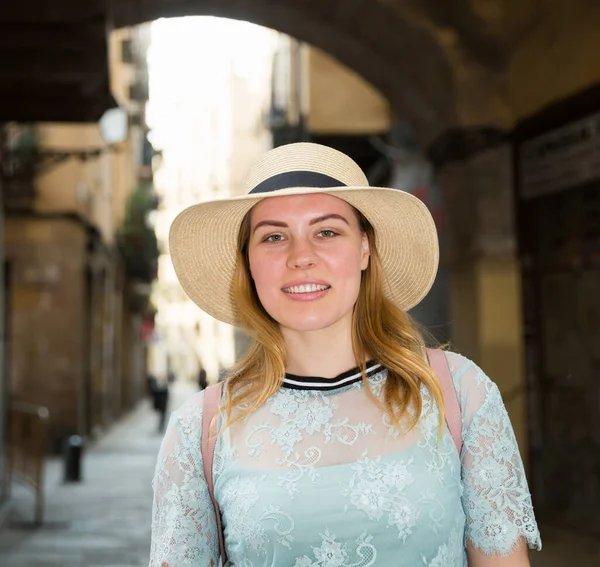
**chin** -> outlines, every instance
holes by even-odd
[[[316,302],[309,305],[300,303],[296,305],[266,305],[265,308],[269,314],[281,327],[292,331],[303,332],[311,332],[320,331],[338,325],[345,319],[351,322],[353,305],[336,306],[336,309],[331,309],[332,306],[322,303],[319,306]]]
[[[302,316],[292,316],[288,313],[285,317],[276,318],[280,325],[280,326],[289,330],[300,332],[311,332],[320,331],[332,327],[345,318],[344,316],[336,317],[329,316],[327,317],[322,313],[309,316],[306,315]]]

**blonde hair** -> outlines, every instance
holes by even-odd
[[[353,207],[361,229],[367,236],[370,247],[369,265],[363,272],[358,298],[354,308],[352,322],[352,348],[369,395],[386,412],[394,425],[399,425],[411,408],[410,430],[416,425],[423,409],[421,385],[425,385],[439,407],[439,436],[443,430],[445,416],[442,391],[437,378],[425,359],[425,344],[422,332],[409,316],[384,296],[381,261],[377,252],[375,231],[366,218]],[[266,312],[259,299],[250,273],[247,249],[250,223],[250,212],[242,223],[238,237],[237,259],[234,280],[234,295],[239,319],[242,326],[254,340],[243,360],[234,368],[228,377],[224,403],[220,411],[225,414],[227,426],[245,418],[264,403],[280,389],[285,374],[286,362],[286,348],[277,322]],[[388,371],[382,404],[371,392],[366,375],[367,355],[382,364]]]

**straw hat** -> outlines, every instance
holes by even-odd
[[[406,192],[396,189],[370,187],[366,177],[358,165],[346,155],[329,147],[311,143],[296,143],[279,147],[268,152],[252,167],[244,183],[244,196],[196,204],[184,210],[175,219],[170,230],[170,252],[176,274],[187,295],[203,310],[217,319],[233,325],[239,324],[233,297],[233,277],[235,268],[238,231],[245,216],[255,204],[265,198],[312,193],[325,193],[342,199],[360,211],[375,229],[377,248],[382,262],[384,294],[401,309],[408,310],[420,302],[432,286],[438,268],[439,248],[435,224],[426,206],[417,198]]]

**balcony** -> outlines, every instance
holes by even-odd
[[[7,214],[27,212],[32,210],[37,193],[35,187],[36,167],[39,162],[40,155],[35,128],[30,126],[14,126],[5,128],[0,138],[3,142],[1,152],[2,158],[0,162],[0,176],[2,187],[2,198],[4,210]]]

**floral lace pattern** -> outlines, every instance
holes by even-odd
[[[347,416],[337,421],[334,413],[338,408],[337,400],[333,397],[325,395],[315,395],[311,392],[282,390],[268,402],[270,414],[280,419],[275,424],[270,421],[254,426],[247,435],[245,442],[248,449],[248,455],[253,458],[261,457],[264,452],[265,443],[280,450],[275,463],[287,470],[278,480],[278,485],[284,487],[290,497],[294,498],[298,491],[298,482],[307,474],[313,482],[319,477],[318,466],[322,458],[323,448],[318,445],[305,443],[318,435],[321,445],[335,444],[352,445],[362,436],[374,434],[372,425],[362,422],[352,424]],[[298,447],[304,442],[304,446],[299,452]]]
[[[413,464],[413,459],[409,459],[406,463],[390,463],[382,465],[380,456],[374,460],[369,460],[364,457],[350,467],[355,471],[348,487],[342,487],[343,494],[349,498],[350,503],[358,509],[364,511],[370,520],[379,520],[386,514],[388,526],[394,525],[398,530],[398,536],[404,543],[411,532],[417,521],[420,500],[412,501],[405,497],[405,490],[416,480],[408,468]]]
[[[365,567],[375,564],[466,567],[465,538],[485,554],[509,555],[523,537],[532,548],[542,546],[514,433],[497,387],[474,363],[457,354],[447,353],[463,417],[463,453],[459,456],[448,431],[438,440],[438,412],[427,391],[423,389],[423,411],[417,427],[409,432],[393,426],[360,382],[328,392],[282,389],[257,410],[218,438],[213,469],[215,492],[221,508],[230,565],[258,566],[275,564],[299,567]],[[218,566],[219,558],[215,516],[203,473],[201,452],[202,394],[198,394],[172,416],[157,462],[154,487],[153,533],[150,566]],[[387,372],[383,370],[368,379],[372,394],[380,399]]]
[[[203,476],[203,468],[199,444],[193,445],[193,439],[199,440],[196,428],[198,424],[195,411],[184,411],[180,415],[174,414],[171,419],[159,453],[153,485],[155,497],[153,507],[151,557],[151,565],[161,567],[163,561],[169,565],[199,565],[216,567],[218,554],[218,539],[216,522],[208,489]]]
[[[512,428],[498,388],[479,370],[475,379],[485,390],[485,398],[472,419],[463,441],[465,449],[463,465],[470,473],[464,476],[464,504],[467,514],[466,535],[484,554],[510,554],[520,535],[524,535],[530,541],[539,538],[522,462]]]
[[[462,565],[465,561],[465,550],[463,545],[462,530],[458,525],[454,525],[447,542],[443,544],[439,547],[436,555],[432,560],[428,560],[423,554],[422,558],[422,562],[429,567],[445,567],[451,565]]]
[[[368,567],[375,563],[376,555],[376,551],[371,543],[372,537],[364,533],[354,541],[355,546],[354,553],[359,561],[350,563],[350,556],[348,552],[348,545],[336,541],[336,536],[329,533],[329,531],[326,527],[325,533],[320,535],[322,539],[322,544],[318,547],[313,547],[313,554],[315,561],[306,555],[295,560],[294,567]]]

